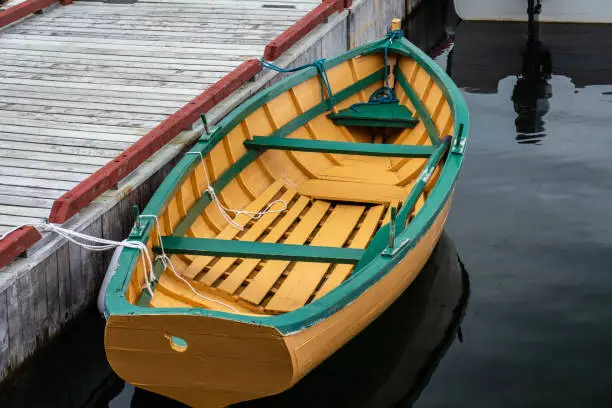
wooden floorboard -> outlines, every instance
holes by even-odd
[[[110,3],[99,1],[76,1],[71,5],[53,7],[0,30],[0,202],[0,232],[23,221],[39,220],[47,216],[54,200],[105,164],[190,100],[249,58],[261,58],[266,44],[318,5],[321,0],[185,0],[165,1],[149,0],[128,4]],[[0,10],[19,4],[22,0],[9,0]]]

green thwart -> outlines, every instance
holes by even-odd
[[[289,387],[370,323],[415,279],[436,244],[448,215],[469,132],[468,106],[454,83],[435,62],[395,30],[384,38],[328,59],[295,68],[294,72],[243,102],[198,140],[167,175],[137,219],[128,240],[144,244],[148,249],[122,248],[105,294],[104,310],[107,321],[105,345],[113,369],[127,381],[194,406],[221,406],[279,392]],[[288,70],[264,62],[264,66],[286,74]]]

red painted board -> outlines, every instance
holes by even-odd
[[[0,241],[0,268],[5,266],[18,256],[24,252],[40,239],[41,239],[41,235],[35,227],[27,226],[16,230]]]
[[[344,10],[346,0],[327,0],[319,5],[288,29],[281,34],[267,45],[264,51],[264,58],[269,61],[275,60],[297,42],[319,25],[325,22],[329,16],[336,12],[340,12]]]
[[[261,71],[261,61],[252,59],[243,63],[238,67],[166,119],[109,163],[100,169],[59,198],[54,202],[49,219],[53,223],[63,223],[69,219],[106,191],[114,186],[167,143],[198,120],[201,113],[205,113]]]
[[[0,12],[0,28],[19,20],[33,13],[49,6],[57,2],[57,0],[28,0],[24,2]],[[66,4],[63,1],[62,4]]]

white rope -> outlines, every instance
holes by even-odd
[[[203,295],[196,290],[191,284],[191,283],[175,270],[174,266],[171,261],[167,256],[168,255],[162,254],[164,255],[158,255],[158,257],[163,263],[165,268],[170,269],[175,276],[188,286],[193,293],[197,296],[207,301],[221,305],[231,310],[236,313],[240,313],[237,309],[230,305],[218,300]]]
[[[171,260],[167,255],[164,248],[161,234],[159,221],[157,215],[140,215],[140,218],[154,218],[156,226],[156,231],[160,248],[162,253],[156,256],[156,260],[160,260],[164,266],[164,269],[168,269],[179,279],[186,284],[195,295],[203,299],[214,303],[219,304],[235,312],[235,313],[239,313],[239,311],[230,305],[217,300],[203,295],[194,288],[188,280],[184,278],[181,274],[177,272]]]
[[[56,224],[49,224],[39,223],[37,224],[25,224],[11,229],[0,236],[0,241],[7,237],[11,233],[25,226],[31,226],[37,229],[41,232],[53,232],[61,236],[71,242],[81,247],[91,251],[104,251],[120,247],[126,247],[139,250],[142,254],[141,260],[145,273],[145,283],[143,287],[153,298],[153,292],[151,288],[151,283],[156,281],[157,279],[154,273],[153,264],[147,246],[143,242],[130,240],[116,241],[91,236],[64,228]],[[176,277],[186,284],[195,295],[207,301],[221,305],[231,310],[236,313],[240,313],[237,309],[230,305],[215,299],[207,297],[196,290],[191,283],[177,272],[172,262],[166,253],[163,244],[159,221],[157,215],[140,215],[139,218],[152,218],[155,220],[156,232],[161,251],[161,255],[156,256],[155,260],[160,259],[165,269],[169,269]]]
[[[281,199],[272,201],[261,211],[255,212],[243,210],[236,210],[224,206],[221,202],[212,186],[204,160],[203,156],[201,152],[188,152],[185,154],[194,154],[199,155],[206,180],[207,186],[206,191],[210,195],[211,199],[215,203],[224,219],[231,225],[238,230],[243,231],[244,227],[235,221],[228,213],[231,212],[235,214],[235,216],[242,214],[249,216],[251,219],[255,220],[259,219],[266,214],[273,213],[279,213],[285,211],[287,208],[287,203]],[[283,208],[274,210],[271,208],[278,203],[282,204]]]
[[[145,283],[143,288],[147,290],[152,297],[153,295],[150,283],[156,280],[153,270],[153,264],[146,245],[139,241],[130,241],[126,240],[120,241],[115,241],[91,236],[64,228],[56,224],[34,223],[36,224],[26,224],[13,228],[0,236],[0,240],[4,239],[11,233],[20,228],[27,226],[31,226],[42,232],[52,232],[57,234],[69,241],[85,249],[96,252],[105,251],[119,247],[125,247],[139,250],[142,255],[141,260],[144,270],[149,273],[145,275]]]

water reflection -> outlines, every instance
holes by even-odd
[[[238,405],[244,407],[333,406],[380,407],[411,403],[418,395],[446,350],[454,340],[467,303],[469,288],[468,278],[451,240],[444,234],[430,260],[418,278],[398,300],[370,326],[290,390],[280,395]],[[0,406],[17,408],[52,407],[99,407],[120,408],[181,407],[181,404],[127,385],[112,373],[105,359],[103,344],[103,322],[92,310],[80,319],[32,362],[14,376],[15,380],[5,384],[0,390]]]
[[[514,137],[518,143],[539,144],[547,134],[555,133],[556,117],[561,114],[570,119],[575,108],[569,107],[575,99],[587,97],[593,88],[612,83],[612,54],[601,51],[608,48],[612,39],[612,26],[598,25],[540,23],[538,1],[530,0],[528,23],[510,22],[501,23],[479,22],[461,22],[457,28],[451,57],[448,61],[449,71],[455,82],[469,94],[489,94],[508,95],[514,112]],[[495,124],[496,128],[494,134],[499,135],[502,123],[505,131],[506,111]],[[553,109],[551,103],[552,99],[556,102]],[[560,97],[553,98],[553,87],[555,94]],[[489,103],[493,103],[493,98],[488,98]]]
[[[543,118],[550,108],[549,100],[552,96],[552,88],[548,81],[552,76],[552,60],[551,53],[539,39],[539,25],[538,16],[541,10],[540,1],[529,0],[528,9],[528,37],[526,46],[522,53],[522,67],[512,94],[512,99],[517,117],[515,121],[517,134],[516,138],[519,143],[536,143],[545,136],[544,122]]]

